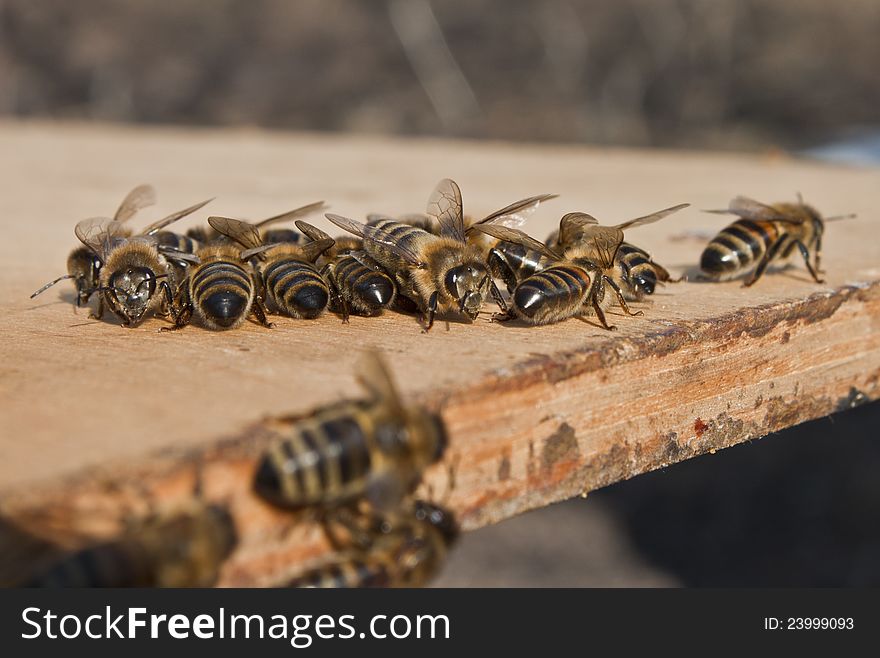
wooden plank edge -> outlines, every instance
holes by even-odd
[[[640,336],[615,336],[573,351],[532,358],[494,372],[462,388],[429,393],[419,401],[443,412],[451,437],[446,459],[428,472],[422,494],[442,502],[455,511],[466,531],[664,466],[746,441],[877,398],[880,369],[880,281],[814,293],[805,299],[740,309],[719,318],[677,322]],[[172,507],[193,493],[198,478],[205,499],[228,504],[238,527],[241,543],[222,570],[220,586],[271,585],[329,550],[320,529],[305,517],[276,511],[251,494],[253,465],[270,439],[257,423],[197,450],[165,450],[136,461],[100,465],[48,484],[0,493],[0,544],[18,541],[20,531],[68,550],[116,534],[132,516]],[[717,386],[700,381],[692,400],[674,398],[690,391],[691,380],[710,357],[721,360],[707,376],[717,375]],[[765,350],[773,350],[772,358],[763,367],[752,362]],[[650,388],[659,381],[667,391]]]

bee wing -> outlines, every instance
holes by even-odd
[[[395,469],[381,474],[373,475],[367,482],[365,490],[365,496],[373,508],[381,512],[388,513],[394,512],[400,509],[402,499],[408,494],[408,485]]]
[[[656,222],[667,216],[679,211],[690,206],[689,202],[668,208],[656,212],[645,216],[633,219],[618,225],[615,227],[622,230],[633,227],[640,226]]]
[[[477,225],[492,223],[496,223],[510,227],[518,227],[525,223],[527,216],[535,211],[539,205],[545,201],[559,197],[555,194],[542,194],[522,199],[494,212],[471,225],[467,230],[469,232]]]
[[[584,228],[581,239],[582,243],[587,247],[590,253],[590,258],[603,268],[609,268],[613,266],[616,254],[624,237],[623,231],[619,227],[596,226],[589,226]]]
[[[376,352],[370,351],[363,356],[356,369],[356,376],[360,384],[378,400],[385,402],[395,409],[400,409],[400,398],[390,372],[383,358]]]
[[[248,250],[252,250],[263,245],[263,241],[257,228],[253,225],[245,221],[224,217],[213,216],[208,218],[209,225],[219,233],[242,245]]]
[[[147,226],[141,231],[140,235],[151,235],[157,232],[167,226],[189,215],[203,207],[213,200],[212,198],[171,214]]]
[[[302,257],[309,262],[313,262],[324,252],[334,246],[335,240],[328,237],[323,239],[319,239],[306,244],[301,247]]]
[[[241,251],[239,255],[241,260],[245,261],[252,257],[263,253],[277,246],[282,243],[267,243],[248,249]]]
[[[153,206],[156,202],[156,193],[154,188],[150,185],[141,185],[136,187],[127,194],[116,211],[113,217],[113,221],[124,222],[130,219],[140,210],[146,207]]]
[[[763,220],[778,221],[783,221],[791,219],[780,213],[773,207],[744,196],[737,196],[730,203],[728,209],[722,210],[711,210],[705,211],[716,214],[733,214],[743,218],[759,221]]]
[[[332,239],[329,234],[314,226],[302,220],[298,220],[294,223],[301,232],[313,241]]]
[[[106,260],[106,254],[115,246],[127,239],[128,233],[121,222],[99,217],[82,220],[75,226],[75,235],[82,243],[88,247],[102,260]]]
[[[389,240],[380,229],[373,226],[362,224],[352,219],[330,213],[326,213],[325,217],[338,227],[371,242],[381,245],[411,265],[422,268],[424,264],[418,254],[394,241]]]
[[[462,202],[461,193],[458,185],[450,179],[442,179],[429,198],[426,212],[428,216],[436,220],[439,225],[441,235],[452,238],[460,242],[466,242],[466,235],[462,209]]]
[[[582,237],[586,227],[594,226],[598,224],[598,220],[587,213],[577,212],[571,212],[563,216],[560,221],[559,228],[556,238],[556,243],[565,247],[570,246],[579,241]]]
[[[381,267],[379,264],[363,251],[350,251],[347,255],[353,258],[362,265],[368,268],[381,271]]]
[[[325,208],[325,201],[318,201],[284,213],[260,221],[254,224],[255,227],[261,228],[274,223],[289,221],[297,218]]]
[[[476,230],[484,233],[503,241],[515,243],[536,251],[553,259],[561,260],[562,256],[546,245],[517,229],[500,225],[488,224],[479,224],[472,227]]]
[[[201,262],[198,256],[189,252],[185,252],[171,246],[158,245],[158,250],[162,255],[171,260],[193,264],[198,264]]]

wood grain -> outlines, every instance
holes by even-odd
[[[877,397],[880,372],[880,244],[877,240],[878,170],[838,168],[783,157],[631,151],[444,141],[29,123],[0,123],[0,204],[5,230],[0,261],[0,408],[3,430],[0,439],[0,539],[9,542],[20,533],[67,548],[115,534],[127,517],[170,506],[191,493],[198,472],[207,498],[231,505],[242,542],[224,569],[221,585],[271,584],[327,549],[314,524],[272,510],[250,494],[250,470],[265,441],[257,421],[268,414],[304,412],[315,405],[358,393],[352,370],[362,348],[382,349],[407,396],[443,411],[452,438],[446,460],[428,473],[424,492],[452,507],[468,530],[647,471],[766,434]],[[133,185],[148,181],[158,188],[160,205],[141,214],[143,223],[204,198],[219,197],[185,227],[217,214],[258,219],[322,198],[339,214],[419,211],[437,179],[452,176],[462,187],[466,212],[479,216],[527,195],[549,192],[562,196],[539,209],[527,229],[542,238],[566,211],[584,210],[611,224],[684,201],[695,207],[627,236],[675,273],[693,273],[704,239],[727,220],[697,210],[720,207],[740,192],[768,202],[793,199],[797,190],[826,214],[857,212],[859,219],[828,226],[823,257],[828,283],[815,285],[800,266],[766,275],[758,285],[687,283],[666,286],[640,308],[644,317],[610,316],[615,333],[575,320],[548,327],[499,326],[482,317],[474,325],[441,322],[426,336],[411,316],[389,314],[344,325],[332,314],[313,321],[279,319],[274,331],[252,324],[229,334],[191,328],[172,334],[159,334],[160,319],[131,330],[72,312],[72,290],[61,285],[32,301],[27,295],[63,271],[77,219],[111,212]]]

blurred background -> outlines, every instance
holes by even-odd
[[[792,152],[854,164],[880,163],[880,3],[875,0],[380,0],[178,0],[168,3],[127,0],[0,0],[0,117],[221,126],[257,126],[282,129],[421,135],[614,146]],[[880,586],[880,407],[875,403],[713,455],[707,456],[467,535],[438,585],[723,585]]]

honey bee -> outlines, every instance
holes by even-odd
[[[303,236],[295,230],[287,228],[266,228],[272,225],[293,220],[324,208],[326,203],[319,201],[254,223],[252,224],[260,232],[262,243],[287,243],[300,244]],[[209,226],[207,227],[197,227],[187,231],[187,236],[203,244],[215,243],[219,240],[224,241],[228,239]]]
[[[220,567],[237,543],[236,531],[231,517],[226,509],[219,506],[193,503],[189,506],[168,515],[155,515],[134,523],[119,539],[89,547],[64,557],[28,580],[22,586],[57,588],[80,587],[208,587],[216,582]]]
[[[737,215],[739,218],[716,235],[702,253],[700,267],[707,278],[718,281],[729,280],[753,271],[743,286],[751,286],[759,279],[771,262],[788,259],[794,252],[795,247],[800,252],[806,267],[815,282],[822,283],[820,266],[821,246],[825,223],[854,217],[854,215],[843,215],[824,219],[814,208],[806,204],[800,198],[796,204],[786,203],[767,205],[746,197],[738,196],[731,201],[728,209],[708,212]],[[814,263],[809,262],[812,254]]]
[[[376,354],[369,354],[359,369],[358,377],[361,384],[370,394],[368,398],[341,402],[320,408],[305,418],[280,417],[266,421],[265,428],[277,438],[259,461],[254,482],[255,492],[273,505],[294,509],[312,506],[324,509],[338,508],[364,498],[377,510],[392,510],[418,483],[425,468],[441,458],[447,442],[445,427],[440,416],[416,405],[406,405],[402,402],[384,363]]]
[[[315,260],[325,251],[334,245],[334,241],[328,238],[301,245],[291,243],[265,244],[256,226],[243,221],[229,218],[211,217],[208,223],[219,233],[229,238],[246,248],[241,254],[243,261],[254,257],[257,261],[256,270],[270,307],[277,312],[299,319],[315,319],[328,307],[330,296],[328,284],[314,265]]]
[[[337,226],[364,239],[364,248],[368,255],[396,278],[399,294],[414,302],[425,319],[424,331],[430,331],[437,313],[459,312],[473,321],[477,317],[486,295],[490,294],[502,310],[506,310],[506,305],[490,274],[481,247],[468,241],[468,230],[463,219],[461,194],[458,185],[450,179],[443,179],[429,198],[427,214],[438,227],[438,235],[412,225],[389,219],[375,219],[368,225],[334,214],[326,214],[327,218]],[[512,204],[503,210],[513,212],[519,206],[525,207],[534,203],[534,198]],[[498,213],[494,213],[474,225],[491,221]]]
[[[347,322],[350,312],[366,316],[375,316],[394,303],[397,290],[394,280],[372,259],[360,249],[350,249],[350,242],[341,246],[337,244],[324,254],[321,272],[330,285],[332,294],[331,307],[342,314],[343,322]],[[296,225],[302,233],[315,242],[331,239],[329,235],[316,227],[301,220],[297,220]]]
[[[599,263],[604,259],[603,249],[610,249],[617,243],[613,258],[613,266],[604,271],[622,291],[625,298],[630,301],[640,301],[647,295],[653,294],[658,282],[673,282],[672,277],[666,269],[654,262],[645,250],[624,241],[624,230],[656,222],[691,205],[680,204],[610,227],[600,226],[595,218],[585,213],[568,213],[561,219],[558,231],[548,237],[546,244],[567,254],[581,248],[582,254]]]
[[[73,250],[67,259],[67,266],[68,274],[59,277],[45,285],[31,295],[31,299],[63,280],[73,279],[76,289],[76,307],[85,306],[99,284],[99,274],[103,263],[93,249],[86,245],[81,245]],[[132,218],[139,210],[155,204],[156,196],[154,188],[148,185],[140,185],[127,194],[113,216],[113,221],[121,224]]]
[[[369,529],[370,537],[359,547],[343,551],[333,559],[292,579],[284,585],[288,587],[319,588],[416,587],[424,586],[439,572],[445,562],[447,553],[458,537],[458,527],[451,513],[443,508],[424,501],[418,501],[388,517],[376,517]]]

